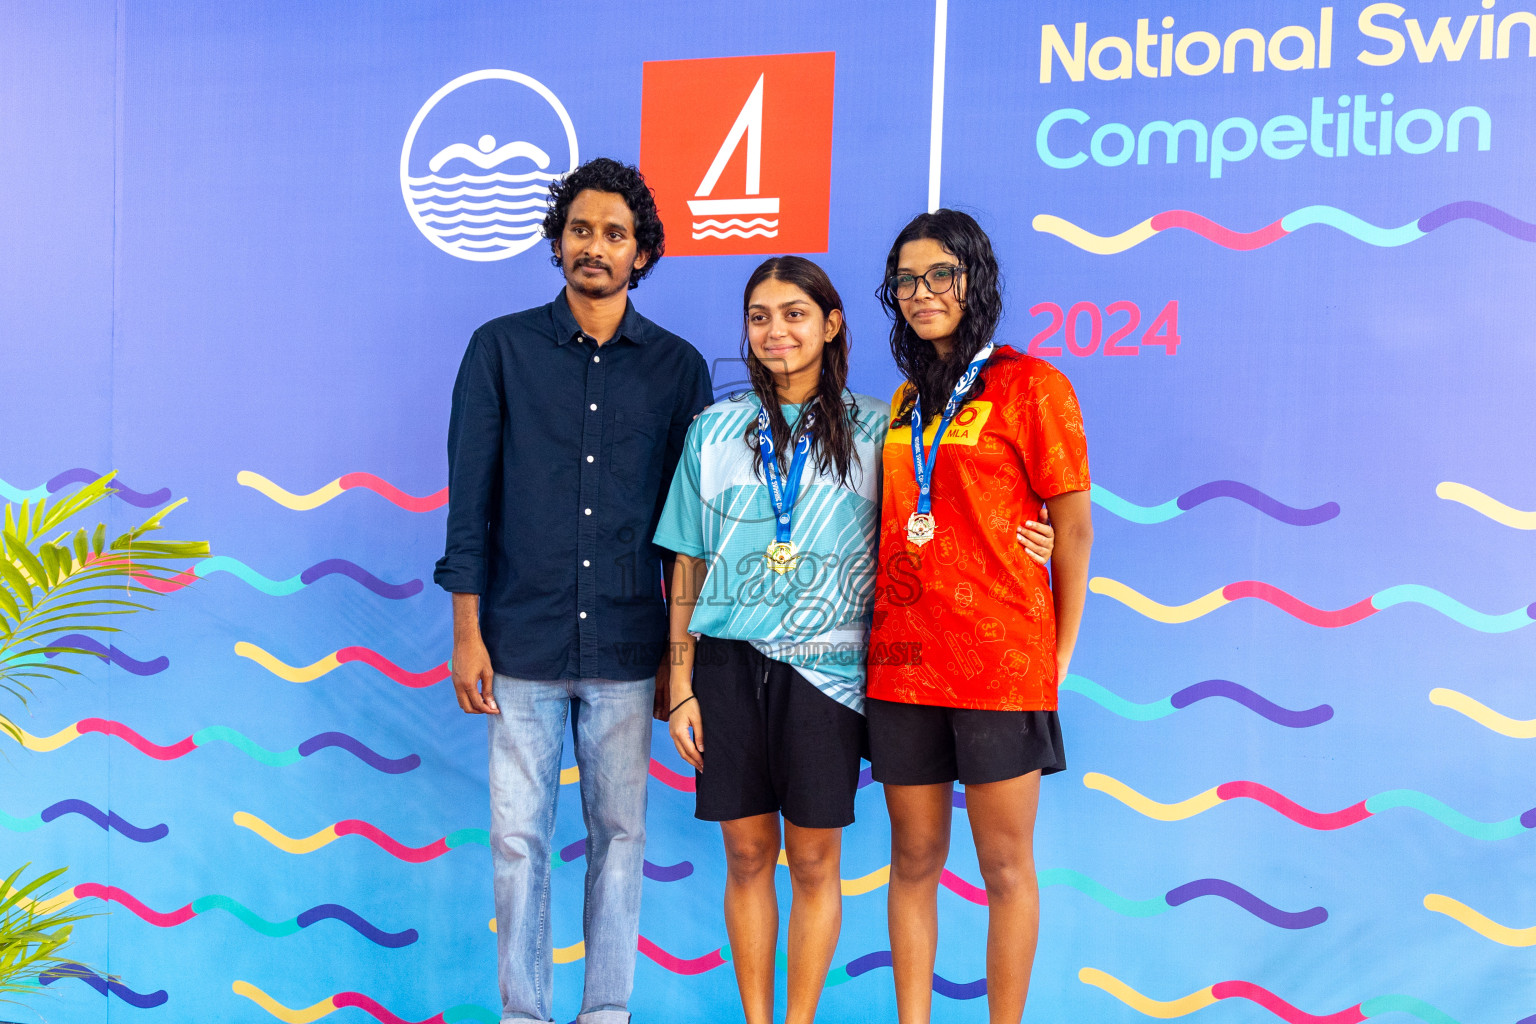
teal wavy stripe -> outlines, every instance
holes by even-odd
[[[1179,509],[1176,498],[1156,506],[1146,507],[1137,505],[1116,495],[1097,483],[1091,485],[1091,501],[1118,517],[1142,525],[1150,525],[1165,522],[1180,515],[1185,510]]]
[[[1389,791],[1374,795],[1366,800],[1366,810],[1373,814],[1401,807],[1412,808],[1469,837],[1487,841],[1507,839],[1528,831],[1518,817],[1490,823],[1473,819],[1436,799],[1418,791],[1402,789]]]
[[[1130,917],[1152,917],[1170,909],[1165,897],[1161,896],[1144,900],[1131,900],[1114,892],[1095,880],[1079,872],[1069,869],[1048,869],[1038,872],[1038,883],[1040,887],[1066,885],[1079,890],[1115,913]]]
[[[1171,697],[1166,697],[1159,701],[1146,704],[1139,704],[1128,700],[1087,678],[1070,673],[1060,685],[1059,690],[1074,692],[1084,696],[1120,717],[1135,721],[1150,721],[1159,719],[1173,713],[1175,709],[1171,702]]]
[[[461,1021],[474,1021],[480,1024],[499,1024],[501,1019],[500,1015],[476,1004],[461,1004],[443,1011],[441,1016],[445,1024],[456,1024]]]
[[[295,764],[303,759],[296,748],[282,751],[272,751],[261,746],[231,727],[225,726],[210,726],[193,733],[192,739],[195,746],[202,747],[214,742],[226,742],[254,759],[266,765],[279,767]]]
[[[852,980],[848,974],[845,966],[840,966],[832,969],[828,972],[824,986],[826,988],[834,987],[848,981]]]
[[[15,487],[0,478],[0,498],[9,503],[19,503],[27,501],[35,502],[49,496],[45,485],[40,485],[29,490],[25,490]]]
[[[445,837],[445,844],[450,850],[466,844],[476,844],[489,846],[489,830],[476,828],[464,828],[451,833]]]
[[[200,914],[213,909],[221,909],[234,916],[247,926],[261,934],[270,937],[285,937],[301,931],[296,918],[287,921],[274,923],[264,919],[237,901],[227,896],[214,894],[200,897],[191,903],[194,914]]]
[[[1310,225],[1320,224],[1332,227],[1359,240],[1376,246],[1393,247],[1410,243],[1424,236],[1425,232],[1419,228],[1417,219],[1397,228],[1382,228],[1371,224],[1350,213],[1331,206],[1315,205],[1303,208],[1285,216],[1281,222],[1282,229],[1288,233]]]
[[[28,818],[16,818],[0,810],[0,826],[15,832],[29,832],[41,827],[43,823],[40,814],[35,814]]]
[[[1410,1014],[1429,1024],[1460,1024],[1460,1022],[1443,1011],[1422,1000],[1407,995],[1386,995],[1366,1000],[1360,1004],[1360,1011],[1365,1017],[1370,1018],[1396,1012]]]
[[[1370,602],[1379,611],[1403,603],[1417,603],[1432,608],[1462,625],[1486,633],[1503,633],[1529,626],[1533,620],[1527,608],[1523,607],[1501,615],[1491,615],[1471,609],[1452,598],[1431,588],[1415,584],[1406,584],[1391,587],[1373,596]]]
[[[242,562],[229,556],[216,555],[196,563],[192,570],[203,579],[216,572],[225,572],[233,575],[254,588],[271,596],[287,596],[302,590],[305,585],[299,575],[283,580],[271,580]]]

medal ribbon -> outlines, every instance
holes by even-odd
[[[989,342],[973,358],[957,382],[939,420],[932,448],[924,455],[923,421],[920,395],[915,395],[910,418],[914,471],[919,490],[916,514],[929,514],[931,507],[931,477],[940,443],[951,421],[963,403],[968,392],[993,352],[994,346]]]
[[[804,423],[805,429],[797,441],[786,479],[781,473],[766,409],[761,409],[757,421],[759,451],[768,486],[770,499],[775,515],[776,543],[788,543],[791,537],[792,513],[797,500],[805,463],[811,446],[811,428],[814,423],[814,412],[808,412]]]

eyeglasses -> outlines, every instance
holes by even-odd
[[[961,265],[952,265],[942,264],[932,267],[922,275],[902,274],[894,275],[887,279],[887,286],[897,299],[903,300],[912,298],[916,293],[918,281],[922,281],[931,294],[938,295],[951,291],[957,278],[966,268]]]

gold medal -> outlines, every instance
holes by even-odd
[[[909,542],[920,547],[932,540],[935,532],[935,520],[931,513],[915,512],[910,516],[907,526],[907,535]]]
[[[782,542],[775,541],[768,546],[766,553],[766,560],[769,568],[780,575],[784,575],[794,570],[798,561],[792,543],[786,541]]]

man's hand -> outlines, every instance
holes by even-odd
[[[500,714],[494,696],[494,671],[480,632],[478,620],[478,594],[453,594],[454,642],[451,664],[451,673],[457,701],[464,712],[471,714]]]

